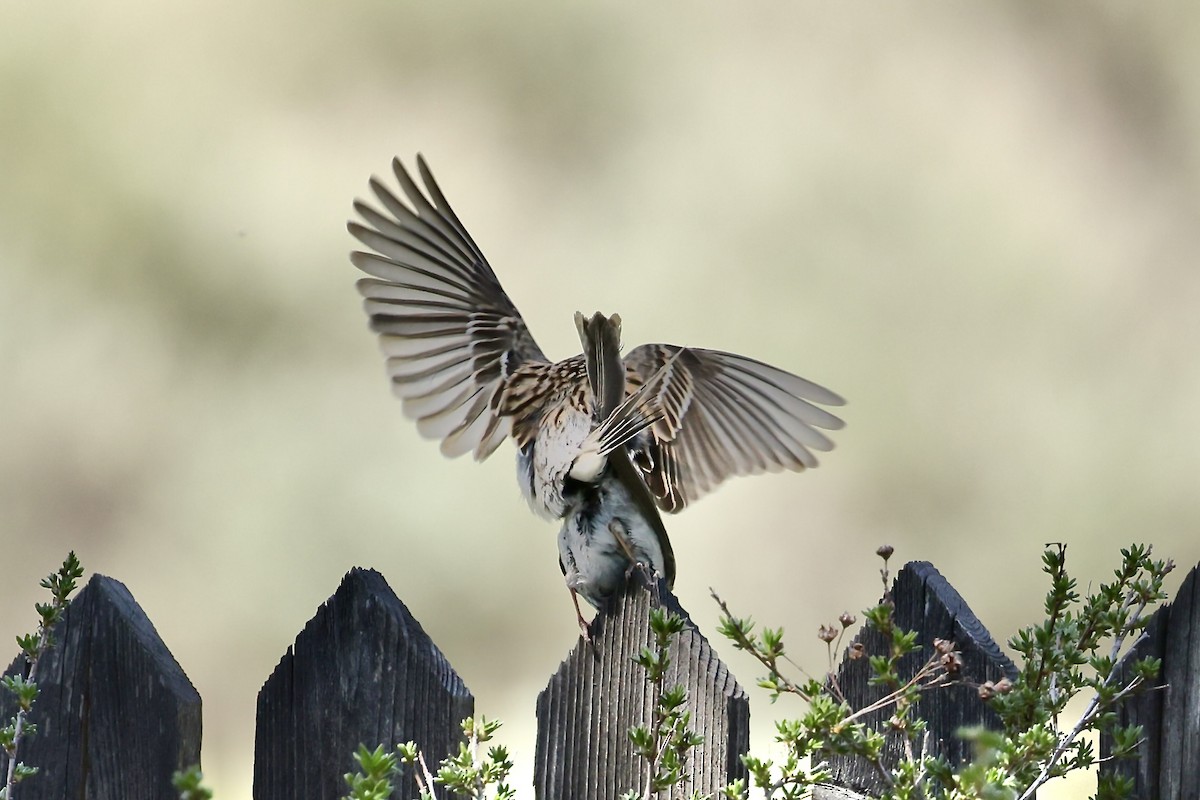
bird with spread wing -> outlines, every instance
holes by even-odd
[[[573,599],[580,593],[596,608],[620,585],[627,570],[640,562],[673,583],[676,563],[658,510],[675,514],[731,477],[785,469],[798,471],[818,465],[814,451],[829,451],[834,445],[824,432],[842,428],[842,420],[820,406],[842,406],[842,398],[822,386],[751,358],[718,351],[664,344],[644,344],[620,355],[620,318],[575,314],[584,353],[554,363],[544,355],[483,254],[447,202],[422,157],[416,158],[423,190],[397,158],[391,166],[406,203],[377,177],[369,182],[379,206],[356,200],[354,207],[363,222],[349,222],[348,231],[369,250],[352,252],[351,262],[369,276],[357,282],[372,329],[378,334],[394,392],[424,437],[440,440],[444,455],[486,458],[511,436],[518,450],[518,480],[528,503],[538,515],[564,521],[559,538],[560,563]]]

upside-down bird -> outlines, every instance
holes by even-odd
[[[588,629],[578,608],[577,594],[597,608],[622,583],[626,571],[641,562],[673,585],[675,560],[658,510],[676,513],[732,476],[818,466],[813,451],[829,451],[834,443],[821,431],[841,429],[843,420],[819,406],[842,406],[843,398],[817,384],[751,358],[718,351],[665,344],[644,344],[620,355],[620,317],[575,315],[584,353],[554,362],[544,356],[483,254],[447,202],[422,156],[416,158],[424,192],[397,158],[392,168],[407,204],[375,176],[369,183],[380,207],[358,200],[353,206],[365,224],[351,221],[347,228],[369,251],[353,251],[351,263],[370,276],[357,281],[372,328],[379,336],[394,391],[424,437],[441,440],[441,452],[452,458],[468,453],[482,461],[511,436],[517,447],[518,480],[525,497],[536,514],[563,522],[559,537],[560,563],[585,635]]]

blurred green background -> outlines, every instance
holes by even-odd
[[[1000,639],[1037,618],[1043,590],[1038,561],[1044,542],[1069,541],[1069,564],[1085,587],[1107,577],[1122,545],[1138,539],[1190,567],[1200,558],[1200,358],[1200,7],[1193,4],[619,3],[179,2],[10,3],[0,13],[0,528],[3,539],[0,642],[31,627],[38,582],[73,547],[89,569],[124,580],[205,699],[204,767],[219,798],[249,798],[255,694],[295,635],[354,564],[380,569],[476,693],[478,711],[505,719],[521,786],[529,782],[534,698],[578,634],[556,562],[555,527],[531,516],[516,488],[510,445],[485,464],[444,460],[400,413],[358,303],[344,222],[371,175],[421,150],[548,355],[577,352],[572,311],[621,312],[627,339],[715,347],[755,356],[823,383],[850,399],[837,448],[817,471],[734,481],[669,523],[679,563],[678,595],[708,636],[716,635],[712,585],[741,613],[787,628],[797,660],[819,671],[826,660],[816,627],[877,598],[876,545],[893,543],[899,560],[933,560]],[[766,746],[775,717],[797,711],[753,693],[756,747]],[[753,684],[757,667],[717,641],[742,683]]]

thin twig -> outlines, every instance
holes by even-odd
[[[5,792],[4,797],[8,800],[15,800],[16,770],[18,763],[19,746],[25,733],[27,710],[19,707],[14,724],[14,736],[8,762]],[[29,683],[36,683],[36,676],[41,659],[45,653],[47,633],[43,630],[39,630],[40,638],[38,650],[34,658],[28,660],[30,664],[29,674],[23,679]]]
[[[1050,779],[1052,770],[1082,731],[1093,722],[1100,712],[1100,697],[1098,691],[1092,697],[1076,725],[1067,735],[1059,737],[1059,742],[1034,781],[1018,799],[1027,800],[1032,797],[1038,788]],[[1116,658],[1133,625],[1140,621],[1141,616],[1148,604],[1148,599],[1143,597],[1133,614],[1114,635],[1110,658],[1114,662],[1112,670],[1102,685],[1107,688],[1114,684],[1120,676],[1120,672],[1117,668]],[[1107,705],[1114,706],[1142,685],[1145,681],[1142,677],[1136,676],[1112,697]],[[1122,604],[1121,611],[1124,615],[1138,598],[1131,592]],[[1144,632],[1138,641],[1145,637]]]

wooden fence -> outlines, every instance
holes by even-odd
[[[265,683],[258,697],[253,796],[257,800],[330,800],[346,793],[341,775],[354,769],[351,754],[358,745],[416,741],[432,761],[458,747],[461,720],[473,713],[474,698],[442,654],[377,571],[353,569],[305,627]],[[22,746],[21,759],[43,771],[20,786],[19,800],[170,800],[172,771],[200,762],[201,699],[125,586],[112,578],[95,575],[78,595],[57,630],[58,645],[45,658],[39,677],[42,692],[32,714],[40,733]],[[652,641],[647,618],[652,607],[665,607],[687,616],[666,588],[633,580],[597,621],[593,643],[577,643],[537,699],[534,797],[550,800],[610,800],[645,783],[644,767],[634,758],[626,733],[632,724],[648,724],[653,703],[643,671],[631,659]],[[1137,778],[1137,798],[1198,798],[1200,788],[1200,593],[1194,568],[1173,604],[1158,611],[1137,654],[1162,657],[1165,689],[1144,694],[1125,706],[1122,721],[1146,725],[1148,741],[1141,759],[1112,766]],[[738,758],[749,746],[749,703],[744,691],[691,621],[673,644],[669,684],[687,685],[693,728],[706,737],[690,763],[687,790],[710,792],[745,773]],[[950,584],[927,562],[912,562],[898,573],[893,590],[898,625],[917,630],[926,655],[936,637],[954,641],[963,654],[963,674],[976,682],[1015,676],[1015,668]],[[967,754],[955,732],[963,725],[998,723],[973,690],[961,687],[932,693],[922,700],[921,714],[929,723],[929,748],[956,761]],[[834,762],[835,785],[816,793],[819,800],[876,795],[876,776],[849,758]],[[840,685],[855,708],[868,703],[876,690],[868,684],[866,659],[845,660],[837,673]],[[399,785],[394,798],[416,797],[414,783]],[[0,711],[7,718],[14,710],[6,692]],[[863,641],[869,652],[876,644],[868,631]],[[20,657],[8,671],[24,669]]]

